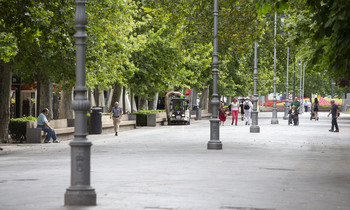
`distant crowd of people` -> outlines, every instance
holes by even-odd
[[[220,125],[223,126],[230,111],[232,115],[232,120],[231,125],[237,126],[239,112],[241,115],[241,120],[245,121],[245,125],[250,125],[251,119],[251,114],[253,107],[252,101],[247,97],[237,100],[237,98],[233,98],[232,102],[227,108],[222,101],[218,111],[220,121]],[[299,118],[301,103],[296,96],[295,99],[290,103],[289,110],[288,115],[289,113],[288,125],[292,124],[296,126],[299,125]],[[310,119],[320,120],[318,115],[319,109],[319,102],[317,97],[312,104],[310,100],[306,100],[303,105],[306,112],[310,111],[311,115]],[[330,132],[339,132],[339,128],[338,126],[337,119],[339,116],[339,107],[332,98],[331,103],[331,108],[328,117],[332,114],[332,124]]]
[[[231,112],[232,116],[232,120],[231,125],[233,125],[237,126],[239,112],[241,115],[241,121],[245,121],[245,125],[250,125],[251,117],[251,113],[253,108],[253,104],[252,103],[249,99],[248,97],[239,100],[239,102],[237,98],[233,98],[232,103],[226,108],[223,102],[221,104],[218,110],[218,113],[220,121],[220,125],[222,125],[223,126],[229,113]]]
[[[233,99],[230,105],[226,108],[224,103],[222,102],[218,110],[218,113],[220,121],[220,125],[223,127],[229,113],[231,112],[232,116],[232,120],[231,125],[238,125],[239,112],[241,116],[241,120],[245,122],[245,125],[250,125],[251,120],[251,116],[253,105],[249,98],[245,97],[240,99],[234,98]],[[39,116],[38,115],[37,127],[42,129],[42,130],[47,133],[44,143],[50,143],[51,138],[53,143],[58,143],[60,142],[57,138],[54,128],[49,125],[49,121],[46,117],[49,113],[49,109],[45,108]],[[301,103],[296,96],[294,100],[290,103],[289,110],[288,114],[289,114],[288,124],[299,125],[299,118]],[[123,114],[122,110],[119,106],[119,103],[116,101],[110,113],[110,117],[113,121],[115,136],[118,136],[120,122]],[[332,98],[331,103],[331,108],[328,117],[332,115],[331,127],[330,132],[339,132],[337,120],[340,115],[338,106]],[[312,103],[308,100],[303,104],[306,112],[310,110],[311,114],[310,120],[311,119],[319,120],[318,112],[319,110],[319,103],[318,98],[315,98],[314,102]]]

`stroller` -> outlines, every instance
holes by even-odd
[[[315,119],[315,114],[312,108],[310,115],[310,120]]]
[[[314,108],[312,105],[310,115],[310,120],[311,120],[315,119],[316,121],[314,110]]]

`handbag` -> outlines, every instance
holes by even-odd
[[[228,112],[226,111],[224,115],[226,118],[228,116]]]

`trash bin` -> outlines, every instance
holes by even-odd
[[[199,107],[198,105],[195,105],[194,108],[196,111],[196,116],[195,120],[199,120],[199,110],[200,112]]]
[[[92,111],[90,121],[91,119],[91,123],[90,132],[92,134],[101,134],[102,132],[102,112],[101,114],[102,108],[98,107],[95,107],[91,109]]]

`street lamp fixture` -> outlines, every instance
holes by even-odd
[[[302,58],[299,62],[300,66],[300,81],[299,96],[299,101],[301,101],[302,95]],[[303,112],[303,104],[301,104],[300,109],[300,114],[304,113]]]
[[[287,71],[286,76],[286,88],[285,99],[285,103],[284,107],[285,111],[283,119],[286,120],[290,119],[289,118],[288,116],[289,110],[289,99],[288,101],[289,97],[288,84],[289,68],[289,47],[287,47],[287,60],[286,73]]]
[[[66,190],[64,204],[67,206],[81,206],[96,205],[96,192],[90,185],[90,156],[92,143],[87,140],[87,112],[90,108],[90,103],[86,96],[87,89],[85,85],[86,80],[85,71],[86,58],[85,54],[86,48],[86,41],[87,35],[85,32],[87,21],[87,17],[85,9],[86,0],[76,0],[76,7],[75,18],[76,28],[76,32],[75,36],[76,40],[76,83],[74,100],[72,106],[75,112],[75,128],[74,139],[70,142],[71,150],[71,186]]]
[[[274,26],[274,81],[274,89],[273,100],[272,117],[271,124],[277,124],[279,123],[277,117],[277,107],[276,100],[277,102],[276,95],[276,39],[277,21],[277,11],[275,11]]]
[[[214,0],[214,26],[213,53],[213,58],[212,62],[213,70],[212,68],[213,80],[213,91],[211,105],[212,103],[212,117],[210,120],[210,140],[207,144],[207,149],[211,149],[220,150],[222,149],[222,143],[219,138],[219,126],[218,111],[219,103],[217,90],[218,70],[218,63],[219,65],[218,58],[218,0]]]
[[[252,120],[252,126],[250,126],[250,132],[253,133],[258,133],[260,132],[260,128],[258,125],[258,118],[257,103],[258,99],[257,90],[257,41],[255,41],[254,46],[254,86],[253,103]],[[257,20],[256,22],[256,29],[257,27]]]

